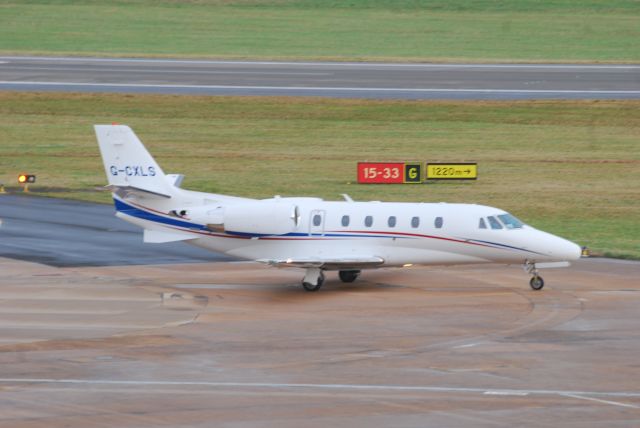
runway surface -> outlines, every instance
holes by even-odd
[[[413,268],[365,272],[355,284],[341,284],[333,274],[319,293],[304,293],[299,284],[300,272],[248,263],[221,263],[59,268],[0,257],[0,427],[213,427],[504,427],[631,427],[640,425],[640,375],[637,358],[640,352],[637,310],[640,300],[640,263],[597,259],[578,260],[571,268],[545,271],[548,286],[538,293],[529,289],[526,276],[519,267]]]
[[[0,89],[26,91],[60,91],[222,95],[268,95],[387,99],[481,99],[485,100],[510,99],[640,99],[640,65],[518,64],[426,64],[232,61],[83,58],[0,57]]]
[[[0,257],[7,257],[58,266],[94,266],[169,263],[178,263],[231,260],[226,257],[182,243],[177,245],[143,244],[141,229],[116,218],[113,206],[50,198],[9,195],[0,195]]]

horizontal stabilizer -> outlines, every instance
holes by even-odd
[[[160,193],[154,191],[138,188],[134,186],[124,186],[112,185],[108,185],[104,188],[108,190],[124,199],[131,194],[144,197],[170,198],[172,197],[166,194]]]
[[[256,261],[268,264],[272,266],[281,267],[314,268],[320,268],[330,270],[355,269],[373,268],[382,265],[385,259],[375,256],[348,256],[344,257],[320,258],[294,258],[274,260],[272,259],[260,259]]]
[[[144,243],[165,243],[172,242],[185,241],[190,240],[198,238],[191,234],[176,232],[169,232],[153,230],[145,229],[144,232]]]

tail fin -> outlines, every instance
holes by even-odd
[[[109,185],[114,192],[120,190],[146,193],[164,197],[171,197],[174,188],[165,177],[165,174],[146,149],[142,143],[128,126],[122,125],[94,125],[95,130],[101,153]]]

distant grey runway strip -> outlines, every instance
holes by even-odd
[[[307,390],[378,392],[394,394],[406,392],[464,394],[474,394],[523,397],[530,395],[540,395],[564,397],[596,401],[601,403],[630,408],[640,409],[637,405],[624,402],[605,400],[595,397],[623,399],[636,399],[640,397],[640,392],[632,391],[584,391],[529,389],[514,389],[467,387],[460,387],[425,385],[338,384],[308,383],[274,383],[252,382],[223,382],[202,380],[198,381],[126,380],[72,379],[28,378],[0,378],[0,384],[19,384],[64,385],[72,387],[87,386],[124,386],[130,388],[132,393],[139,393],[141,388],[152,388],[150,392],[162,393],[168,388],[185,388],[238,389],[283,390],[292,389],[302,393]]]
[[[392,99],[479,99],[484,100],[503,99],[507,100],[528,99],[640,99],[640,65],[522,64],[443,64],[234,61],[105,58],[0,57],[0,90],[35,91],[142,93],[209,95],[313,96],[347,98]]]
[[[10,195],[1,195],[0,200],[0,257],[12,258],[57,266],[95,266],[182,263],[232,260],[226,257],[182,243],[164,244],[143,244],[141,229],[116,218],[114,206],[51,198]]]

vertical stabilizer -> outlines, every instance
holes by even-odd
[[[108,180],[110,186],[125,188],[136,189],[169,197],[173,192],[172,186],[166,179],[162,170],[146,149],[142,143],[128,126],[122,125],[94,125],[95,130]]]

